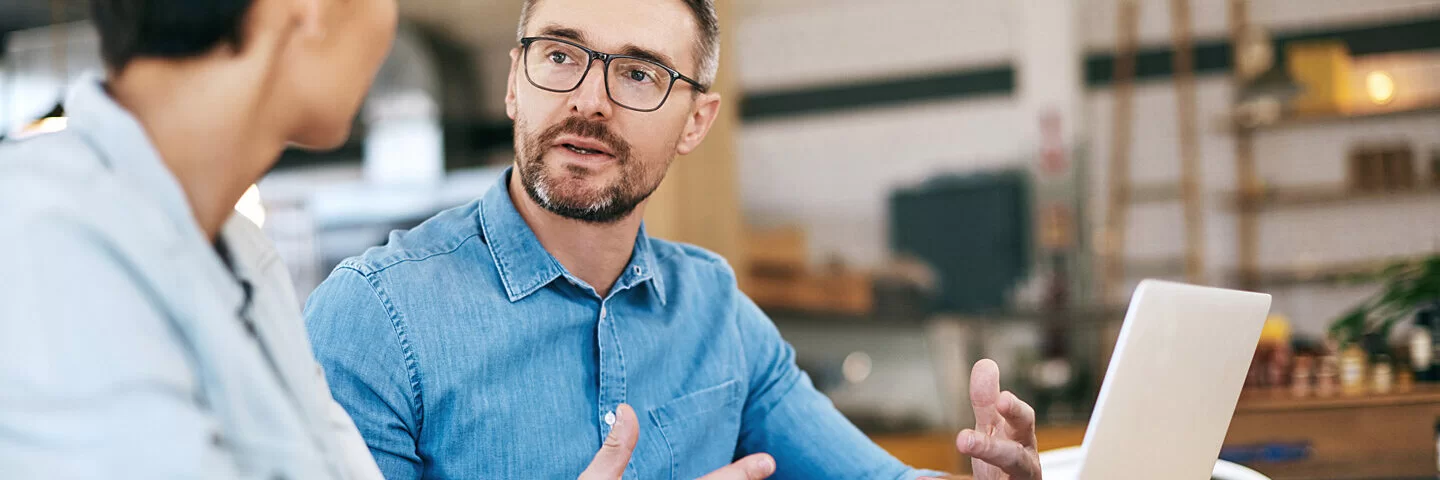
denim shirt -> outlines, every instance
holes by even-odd
[[[0,145],[0,251],[7,253],[6,272],[0,279],[0,478],[94,479],[207,478],[376,479],[381,475],[349,417],[332,399],[312,355],[289,276],[271,244],[254,224],[233,214],[218,236],[229,255],[229,269],[196,221],[183,190],[159,156],[140,123],[105,93],[98,75],[89,74],[74,86],[64,106],[70,115],[68,131]]]
[[[507,171],[482,199],[439,214],[411,231],[392,233],[388,244],[342,262],[309,299],[305,314],[312,341],[337,400],[350,412],[386,477],[392,480],[427,478],[575,478],[591,460],[608,432],[618,403],[631,404],[640,420],[640,437],[624,479],[694,479],[749,453],[767,452],[777,459],[777,479],[826,478],[881,479],[912,478],[921,475],[885,453],[847,421],[794,363],[794,353],[765,314],[737,288],[734,273],[721,257],[696,247],[647,237],[642,226],[628,265],[605,297],[569,272],[544,249],[510,200]]]

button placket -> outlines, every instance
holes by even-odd
[[[599,311],[596,331],[599,362],[599,383],[597,417],[600,421],[600,433],[602,438],[607,435],[615,422],[617,405],[625,402],[623,359],[615,336],[614,315],[602,301]]]

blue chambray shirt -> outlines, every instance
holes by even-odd
[[[334,396],[352,416],[388,479],[574,478],[588,465],[608,432],[618,403],[633,406],[640,421],[640,438],[624,479],[694,479],[749,453],[767,452],[778,460],[775,478],[896,479],[922,475],[885,453],[842,416],[795,364],[793,352],[764,313],[738,289],[733,271],[721,257],[696,247],[647,237],[642,227],[629,264],[606,298],[599,295],[547,253],[511,202],[508,170],[482,199],[441,213],[412,230],[392,233],[388,244],[342,262],[310,298],[305,313],[314,349],[326,372]]]

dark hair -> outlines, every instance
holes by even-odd
[[[92,0],[91,4],[94,23],[100,36],[102,57],[109,68],[119,72],[136,57],[183,58],[197,56],[225,43],[239,44],[242,21],[254,0]]]
[[[713,85],[718,69],[720,50],[720,33],[718,16],[713,0],[680,0],[689,8],[697,24],[698,34],[696,57],[698,61],[698,72],[693,73],[699,83],[708,88]],[[525,37],[525,28],[529,21],[535,5],[540,0],[524,0],[516,39]]]

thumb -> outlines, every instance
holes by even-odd
[[[604,441],[591,463],[579,477],[580,480],[613,480],[621,478],[629,461],[638,440],[639,432],[638,422],[633,410],[630,406],[622,404],[617,407],[615,421],[609,434]]]
[[[697,480],[764,480],[774,473],[776,466],[774,459],[768,454],[760,453],[747,456],[729,465],[707,475]]]
[[[975,363],[972,370],[970,382],[970,397],[976,421],[976,430],[986,435],[993,434],[993,428],[1000,423],[1001,419],[996,407],[1000,395],[998,366],[993,360],[983,359]]]

